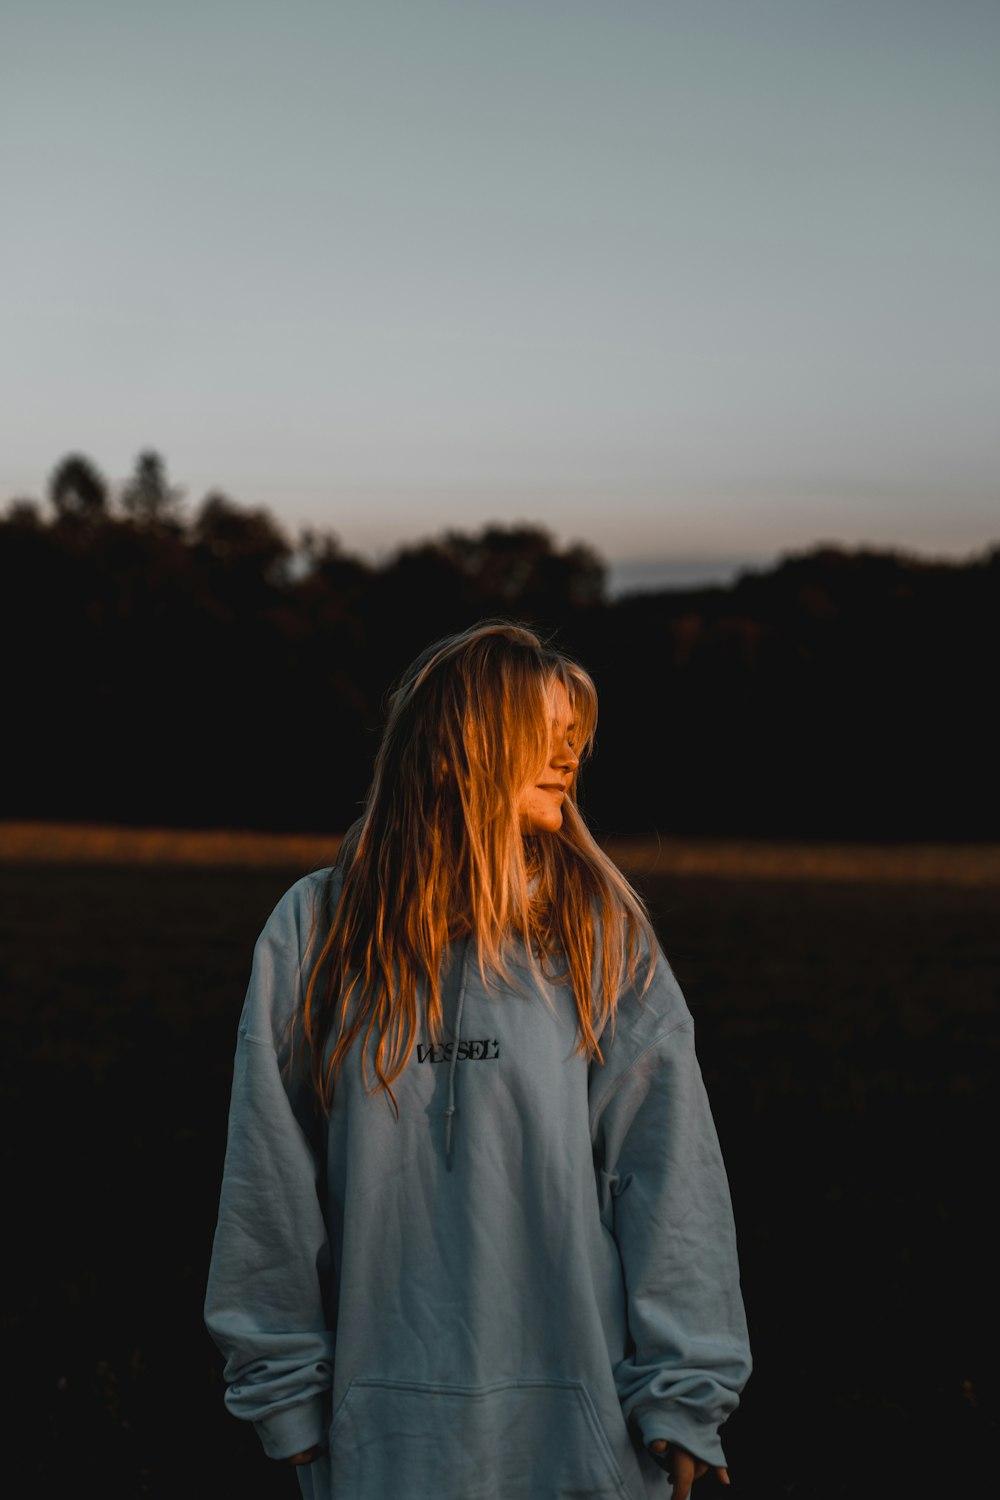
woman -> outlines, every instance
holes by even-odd
[[[268,1455],[295,1464],[303,1496],[351,1500],[521,1500],[686,1498],[693,1480],[710,1469],[729,1483],[717,1429],[736,1405],[751,1367],[727,1181],[694,1050],[691,1015],[638,897],[591,837],[576,806],[576,771],[594,736],[597,697],[589,675],[524,628],[489,622],[432,646],[409,668],[394,694],[363,817],[346,839],[336,866],[300,879],[280,901],[258,941],[238,1039],[226,1163],[206,1307],[207,1326],[224,1355],[229,1410],[254,1423]],[[635,774],[652,772],[644,746]]]

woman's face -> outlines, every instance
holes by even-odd
[[[554,832],[560,828],[563,820],[562,807],[565,796],[580,763],[572,747],[573,731],[572,710],[567,690],[561,681],[554,679],[549,691],[549,742],[546,762],[540,773],[522,791],[518,804],[522,833]]]

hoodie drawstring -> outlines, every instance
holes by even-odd
[[[468,969],[471,950],[471,939],[467,943],[462,966],[452,1054],[449,1069],[449,1085],[448,1104],[445,1111],[446,1119],[446,1164],[448,1171],[452,1170],[452,1135],[453,1117],[456,1112],[455,1095],[455,1078]]]

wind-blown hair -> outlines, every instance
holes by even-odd
[[[576,802],[575,776],[563,803],[560,831],[524,835],[517,807],[524,788],[534,783],[547,759],[551,687],[561,681],[567,692],[575,721],[572,750],[581,762],[592,745],[597,719],[596,687],[584,669],[522,626],[492,620],[440,641],[420,653],[390,696],[387,721],[363,815],[346,836],[338,862],[343,874],[342,891],[309,978],[300,1019],[314,1088],[328,1111],[340,1068],[363,1030],[365,1060],[373,1032],[379,1037],[374,1064],[378,1082],[398,1109],[391,1084],[407,1064],[417,1036],[419,998],[423,992],[428,1029],[436,1042],[442,1035],[441,971],[447,946],[457,938],[470,936],[484,982],[495,974],[509,981],[510,941],[522,939],[535,974],[569,983],[577,1006],[581,1050],[604,1061],[597,1039],[614,1012],[626,974],[634,983],[641,957],[645,990],[655,962],[656,943],[643,902],[589,833]]]

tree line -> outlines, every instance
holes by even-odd
[[[559,547],[543,527],[494,525],[418,541],[376,566],[343,550],[333,532],[305,529],[292,539],[270,513],[213,490],[189,514],[160,454],[147,449],[116,494],[87,456],[70,453],[53,469],[46,500],[14,499],[0,520],[7,718],[7,773],[0,786],[0,817],[338,832],[359,814],[380,729],[386,689],[422,644],[491,615],[530,623],[589,667],[601,696],[598,746],[583,778],[583,799],[597,833],[912,839],[996,839],[1000,830],[995,784],[999,745],[993,710],[1000,574],[1000,543],[963,562],[923,559],[897,551],[824,545],[785,554],[770,568],[745,570],[728,586],[664,589],[608,599],[604,561],[587,545]]]

